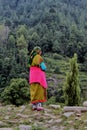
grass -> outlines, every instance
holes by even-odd
[[[9,113],[7,111],[9,107],[10,106],[4,106],[1,108],[0,109],[0,113],[2,121],[6,123],[8,128],[9,127],[14,128],[13,130],[19,130],[19,125],[21,125],[22,124],[31,126],[31,130],[48,130],[49,128],[48,124],[49,126],[50,124],[50,130],[52,130],[53,125],[54,126],[59,128],[58,129],[62,126],[64,127],[64,130],[70,130],[71,127],[75,129],[73,130],[85,130],[85,129],[87,126],[86,119],[87,121],[87,112],[83,113],[82,113],[80,117],[76,116],[76,114],[74,114],[68,117],[65,117],[63,113],[63,107],[62,105],[60,109],[54,109],[49,106],[50,105],[44,104],[44,106],[46,110],[44,112],[40,112],[32,111],[31,112],[30,105],[26,105],[24,111],[20,112],[21,107],[18,107],[18,108],[14,106],[11,106],[12,109],[10,111],[10,116]],[[8,116],[9,118],[10,119],[6,119],[3,117]],[[57,123],[56,121],[58,120],[62,120],[61,121]],[[5,112],[3,113],[1,112],[2,109]],[[17,115],[15,116],[14,117],[14,112]],[[28,118],[26,116],[27,114]],[[11,123],[8,122],[11,121]],[[16,120],[17,122],[14,121]],[[2,113],[2,116],[1,114]],[[22,116],[19,116],[20,115]],[[51,121],[53,122],[50,122]]]

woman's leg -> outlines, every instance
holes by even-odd
[[[42,110],[43,109],[42,104],[44,102],[46,102],[46,89],[41,86],[41,85],[37,83],[34,83],[30,85],[30,90],[31,102],[33,105],[32,104],[32,109],[36,110],[36,106],[37,108],[37,110]]]

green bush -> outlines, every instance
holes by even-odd
[[[53,54],[53,59],[58,60],[64,59],[62,58],[64,57],[56,53]]]
[[[64,103],[65,102],[63,94],[63,91],[61,87],[60,89],[58,89],[55,93],[55,101],[60,103]]]
[[[30,130],[45,130],[44,126],[43,128],[40,126],[32,126],[32,129]]]
[[[17,79],[12,79],[9,86],[7,86],[4,90],[1,95],[1,101],[6,104],[13,104],[17,106],[22,105],[28,102],[29,102],[30,95],[29,90],[29,85],[26,79],[19,78]]]
[[[47,105],[54,104],[56,103],[55,98],[55,96],[51,96],[53,97],[50,97],[46,103]]]
[[[61,68],[57,67],[54,69],[54,73],[59,74],[61,74],[60,69]]]

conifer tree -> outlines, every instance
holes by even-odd
[[[65,96],[65,101],[66,105],[71,106],[75,106],[80,105],[80,89],[78,75],[79,71],[78,70],[77,58],[77,54],[74,54],[74,56],[70,61],[70,70],[66,77],[66,81],[64,87],[64,96],[65,94],[64,98]]]

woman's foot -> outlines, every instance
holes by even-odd
[[[33,112],[35,110],[37,110],[37,104],[32,104],[32,108]]]
[[[45,109],[42,107],[42,103],[37,103],[37,111],[40,111]]]

